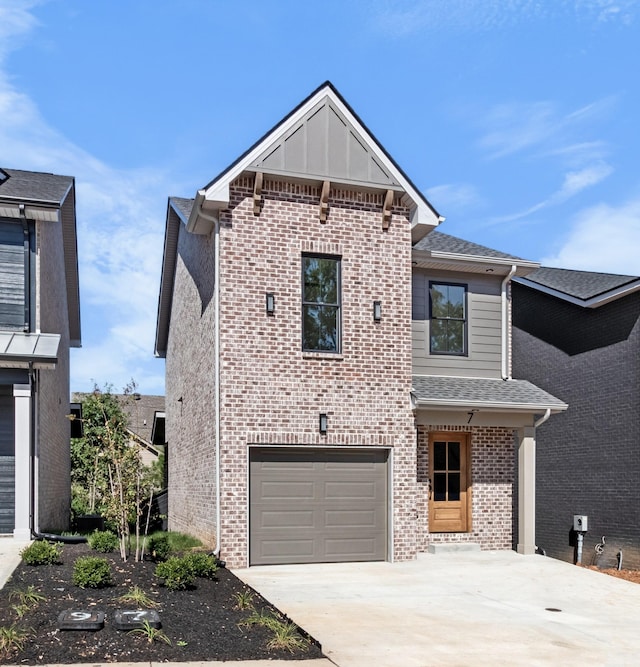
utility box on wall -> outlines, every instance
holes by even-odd
[[[588,532],[588,516],[584,515],[574,515],[573,520],[573,527],[574,531],[579,532]]]

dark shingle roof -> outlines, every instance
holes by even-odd
[[[464,255],[505,259],[510,259],[522,261],[522,258],[511,255],[465,240],[437,231],[432,231],[412,247],[419,250],[433,251]]]
[[[189,219],[194,202],[194,199],[183,198],[177,197],[170,197],[170,201],[173,207],[181,214],[185,221]]]
[[[585,300],[593,298],[613,290],[638,281],[640,277],[555,268],[542,267],[527,275],[527,280],[534,283],[576,298]]]
[[[4,172],[7,178],[0,178],[0,199],[9,200],[16,200],[54,204],[61,204],[73,182],[73,178],[48,173],[2,168],[0,173]]]
[[[525,380],[511,380],[430,376],[413,376],[413,393],[419,404],[429,404],[437,406],[495,407],[499,409],[521,409],[544,410],[548,408],[555,410],[564,410],[568,406],[560,400],[536,386]]]

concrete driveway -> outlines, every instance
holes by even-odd
[[[510,552],[463,552],[421,556],[409,563],[357,563],[252,567],[233,572],[321,642],[325,654],[340,667],[515,665],[637,665],[640,658],[640,585],[541,556],[523,556]]]

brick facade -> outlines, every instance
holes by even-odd
[[[178,259],[174,284],[173,309],[169,334],[166,367],[166,427],[168,477],[170,486],[168,515],[170,530],[187,532],[197,537],[211,547],[215,546],[216,524],[216,500],[215,366],[214,339],[215,335],[214,268],[214,237],[191,235],[181,226],[178,247]]]
[[[594,309],[586,309],[516,284],[514,290],[514,372],[566,401],[570,407],[566,413],[555,416],[537,430],[537,455],[536,532],[538,544],[550,556],[572,562],[575,555],[574,537],[571,531],[574,513],[589,516],[589,530],[585,537],[583,562],[590,565],[595,555],[594,548],[604,534],[606,538],[605,550],[598,562],[600,566],[615,566],[617,553],[621,548],[625,566],[640,568],[640,512],[638,435],[640,428],[640,295],[636,293]]]
[[[408,211],[396,202],[389,230],[382,230],[382,195],[336,190],[330,191],[328,220],[321,224],[318,214],[320,192],[318,188],[265,179],[260,216],[253,213],[253,179],[240,179],[232,186],[230,207],[222,216],[220,233],[221,331],[221,555],[231,566],[247,565],[248,533],[248,447],[253,444],[393,448],[394,559],[400,560],[415,557],[415,429],[409,398],[411,386],[411,265]],[[169,456],[171,529],[197,529],[209,542],[215,533],[215,449],[213,383],[213,301],[199,293],[196,285],[213,272],[213,238],[192,236],[181,230],[167,361],[167,435],[169,444],[180,442],[179,454]],[[306,251],[341,257],[341,350],[340,354],[302,353],[301,339],[301,257]],[[275,316],[265,314],[265,292],[275,293]],[[372,301],[382,300],[382,322],[372,321]],[[318,432],[319,413],[326,413],[330,424],[326,436]]]
[[[513,491],[515,482],[514,473],[514,435],[512,429],[499,427],[469,427],[445,425],[418,426],[417,455],[417,500],[418,522],[418,550],[425,552],[431,543],[456,543],[473,542],[479,544],[482,549],[495,550],[512,548],[512,539],[514,528],[514,514]],[[428,513],[429,465],[429,432],[469,432],[471,443],[472,526],[470,533],[430,533]]]

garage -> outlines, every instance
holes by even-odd
[[[250,449],[250,548],[249,565],[386,560],[387,556],[388,528],[388,450],[376,449],[271,447]]]

